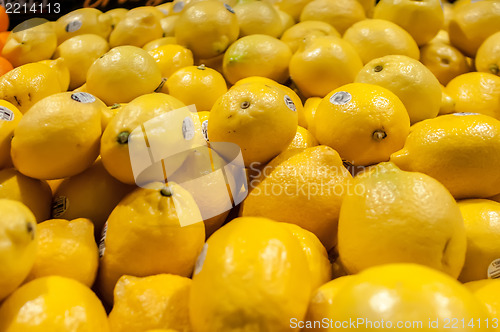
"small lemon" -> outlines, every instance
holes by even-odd
[[[482,280],[466,283],[465,285],[473,294],[480,302],[485,304],[492,318],[500,320],[500,304],[499,300],[500,290],[500,280]],[[492,320],[493,324],[496,321]]]
[[[163,16],[160,11],[152,7],[140,7],[129,10],[122,20],[115,26],[109,37],[110,46],[113,47],[124,45],[130,45],[139,47],[143,47],[147,42],[163,37],[163,30],[160,21],[161,18],[153,12],[153,10],[158,12]]]
[[[240,37],[255,34],[263,34],[278,38],[279,38],[284,30],[279,13],[270,3],[261,1],[245,1],[237,4],[234,9],[238,22],[240,30]]]
[[[0,251],[0,302],[4,299],[22,283],[28,274],[34,263],[37,250],[36,233],[36,221],[32,212],[23,204],[19,202],[7,199],[0,199],[0,209],[1,213],[0,222],[0,237],[2,244]]]
[[[141,332],[152,329],[173,329],[186,332],[190,331],[189,313],[188,304],[192,280],[188,278],[169,274],[160,274],[152,276],[141,278],[130,276],[122,276],[118,281],[114,290],[114,305],[112,310],[109,315],[109,320],[111,331],[116,332]]]
[[[320,144],[328,145],[337,151],[343,159],[355,165],[369,165],[388,160],[392,153],[402,148],[410,129],[410,121],[404,105],[395,94],[384,88],[370,84],[358,83],[352,83],[338,88],[327,95],[318,106],[314,116],[313,134],[318,140]]]
[[[434,74],[441,84],[446,85],[455,77],[470,71],[470,68],[464,55],[456,48],[448,44],[437,42],[426,44],[421,48],[420,61]]]
[[[161,82],[161,71],[154,58],[143,49],[133,46],[120,46],[113,48],[95,61],[88,70],[86,86],[88,92],[95,95],[108,105],[111,105],[115,103],[128,102],[141,95],[152,92],[158,87]]]
[[[194,62],[193,57],[192,51],[180,45],[172,44],[166,44],[158,47],[148,52],[153,58],[159,66],[162,76],[167,78],[171,75],[176,71],[180,69],[185,67],[192,66]]]
[[[66,92],[50,96],[40,101],[31,108],[29,113],[24,115],[14,132],[14,137],[12,141],[11,156],[15,166],[22,174],[41,179],[58,179],[78,174],[92,165],[99,153],[99,142],[101,134],[101,110],[106,107],[100,100],[88,93],[78,93]]]
[[[219,55],[225,52],[229,45],[235,41],[239,34],[239,27],[237,18],[233,9],[228,5],[218,1],[211,0],[196,3],[190,6],[181,13],[175,25],[175,36],[179,44],[190,49],[197,58],[211,58]]]
[[[305,315],[311,290],[311,277],[306,257],[299,242],[294,235],[279,223],[263,218],[242,217],[235,219],[214,233],[207,241],[202,252],[198,258],[193,278],[189,305],[191,322],[193,331],[250,331],[254,330],[271,331],[285,331],[290,329],[290,319],[295,318],[301,320]]]
[[[104,231],[100,246],[100,254],[101,258],[98,279],[99,288],[106,302],[111,303],[116,282],[124,275],[129,275],[141,277],[163,273],[169,273],[187,277],[191,275],[195,264],[196,258],[202,249],[205,238],[205,230],[199,210],[191,195],[179,185],[173,184],[151,183],[145,188],[138,188],[122,200],[113,211],[107,221],[107,226]],[[184,226],[180,224],[181,219],[194,222]]]
[[[161,46],[166,45],[176,44],[176,40],[175,37],[161,37],[163,38],[156,39],[149,42],[143,46],[143,49],[149,52]]]
[[[420,52],[418,46],[410,34],[400,27],[389,21],[377,19],[369,19],[356,23],[346,31],[343,38],[352,45],[364,63],[365,64],[374,59],[389,55],[405,55],[414,59],[418,60]]]
[[[77,35],[86,34],[95,34],[100,36],[107,40],[112,30],[113,21],[111,15],[105,15],[99,10],[95,8],[81,8],[72,11],[58,18],[54,23],[54,27],[57,37],[58,44],[59,44],[68,39]]]
[[[290,48],[294,54],[303,44],[304,46],[307,39],[308,38],[319,36],[332,36],[341,37],[335,28],[326,22],[321,21],[307,20],[309,21],[300,22],[296,24],[284,31],[282,37],[281,35],[281,40],[287,44]]]
[[[500,31],[495,33],[490,36],[482,43],[477,52],[475,60],[475,66],[477,69],[477,71],[484,72],[488,72],[498,76],[500,76]]]
[[[394,93],[403,103],[408,113],[412,124],[422,120],[435,117],[438,115],[441,103],[442,94],[440,83],[431,71],[420,62],[409,57],[401,55],[390,55],[381,58],[375,59],[366,64],[356,77],[355,82],[375,84],[385,88]]]
[[[444,184],[455,198],[487,198],[500,193],[500,175],[497,171],[500,166],[500,121],[486,115],[465,113],[454,113],[427,120],[413,126],[403,149],[391,155],[391,160],[403,170],[421,172],[431,176]]]
[[[7,101],[4,100],[0,100],[0,170],[13,165],[10,154],[11,146],[11,141],[13,136],[14,130],[17,126],[22,117],[22,113],[13,105]]]
[[[304,48],[300,48],[292,57],[290,63],[290,76],[301,92],[306,97],[323,97],[333,90],[345,84],[352,83],[363,65],[361,60],[353,47],[347,42],[335,36],[325,36],[314,38],[307,42]]]
[[[33,280],[17,289],[0,307],[0,331],[21,331],[25,332],[46,331],[80,331],[110,332],[105,309],[97,296],[87,287],[75,280],[58,276],[50,276]]]
[[[263,163],[268,161],[286,148],[294,138],[298,122],[296,108],[292,100],[283,89],[261,83],[251,83],[235,85],[215,103],[210,113],[208,132],[208,136],[211,142],[229,142],[237,144],[241,149],[246,167],[254,162]]]
[[[307,148],[319,145],[317,140],[307,129],[300,126],[300,125],[297,127],[297,131],[295,136],[293,140],[288,147],[288,149],[303,148]]]
[[[70,72],[67,64],[64,58],[57,58],[57,59],[51,60],[43,60],[39,61],[39,63],[44,64],[55,70],[58,76],[60,85],[61,87],[61,92],[64,92],[68,90],[70,82]]]
[[[103,15],[107,21],[106,17],[109,17],[111,24],[112,29],[124,18],[129,10],[125,8],[113,8],[103,13]]]

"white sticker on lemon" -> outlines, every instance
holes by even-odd
[[[6,107],[0,106],[0,120],[9,121],[13,121],[15,116],[13,112],[7,108]]]
[[[329,100],[330,100],[331,103],[335,105],[342,105],[347,103],[351,101],[353,99],[352,98],[351,94],[345,91],[339,91],[332,95]]]
[[[500,258],[499,258],[495,260],[489,265],[487,273],[489,279],[499,279],[500,277]]]
[[[52,217],[54,218],[58,218],[62,217],[65,213],[69,206],[69,200],[64,196],[59,196],[54,199],[52,206]]]
[[[99,250],[99,257],[102,258],[105,252],[105,242],[108,225],[107,221],[106,221],[103,228],[101,237],[99,243],[98,252]]]
[[[206,258],[207,253],[208,245],[209,244],[205,243],[200,254],[199,255],[195,264],[194,272],[194,276],[195,275],[201,272],[204,262]]]
[[[457,116],[461,116],[476,115],[480,115],[480,113],[466,112],[460,112],[458,113],[453,113],[453,115]]]
[[[182,11],[185,5],[186,4],[182,1],[178,2],[173,6],[173,11],[174,13],[178,13]]]
[[[65,28],[66,32],[71,33],[76,31],[80,29],[82,25],[82,22],[79,20],[75,20],[73,21],[68,23]]]
[[[207,142],[209,141],[208,134],[208,120],[204,120],[202,123],[202,133],[204,137]]]
[[[71,98],[74,100],[81,103],[92,103],[96,101],[95,97],[89,93],[83,92],[72,93]]]
[[[284,98],[285,103],[289,109],[295,112],[297,111],[296,107],[292,99],[287,95],[285,95]]]

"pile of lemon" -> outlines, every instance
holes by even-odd
[[[500,0],[458,0],[454,4],[437,0],[199,0],[176,0],[164,4],[103,12],[94,8],[77,9],[52,22],[39,18],[28,19],[11,31],[0,54],[15,67],[0,77],[0,332],[116,332],[256,332],[400,329],[434,331],[500,331]],[[169,160],[159,177],[137,176],[131,146],[139,141],[154,154],[161,150],[190,151]],[[234,160],[217,148],[218,142],[235,143],[240,149],[246,182],[223,170]],[[182,120],[174,112],[192,104],[197,110]],[[180,124],[167,132],[157,129],[161,120]],[[194,148],[188,141],[201,136],[203,144]],[[193,196],[193,186],[206,194]]]

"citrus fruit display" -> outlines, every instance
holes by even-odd
[[[0,332],[240,332],[421,330],[426,331],[500,331],[500,0],[71,0],[63,1],[0,1]]]

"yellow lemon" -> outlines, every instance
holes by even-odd
[[[111,24],[112,29],[124,18],[129,10],[125,8],[113,8],[103,13],[104,19],[106,19],[106,17],[109,17]]]
[[[83,331],[106,332],[110,331],[105,310],[98,297],[87,287],[75,280],[58,276],[50,276],[34,280],[18,288],[0,307],[0,331],[40,332],[45,331]]]
[[[465,56],[456,48],[448,44],[437,42],[426,44],[421,48],[420,61],[434,74],[441,84],[446,85],[455,77],[470,71],[468,63]]]
[[[99,143],[101,135],[101,110],[106,107],[100,100],[88,93],[81,93],[65,92],[50,96],[40,101],[31,108],[29,112],[24,115],[14,132],[14,137],[12,141],[11,156],[15,167],[22,173],[28,176],[41,179],[58,179],[78,174],[92,165],[99,153]]]
[[[56,58],[58,59],[50,60],[43,60],[39,61],[39,63],[44,64],[55,70],[56,74],[57,73],[62,92],[64,92],[68,90],[70,82],[70,72],[68,66],[66,62],[63,58]]]
[[[80,174],[64,179],[58,186],[53,195],[52,214],[52,218],[62,218],[70,220],[80,218],[87,218],[93,223],[94,233],[98,239],[106,221],[112,211],[125,195],[132,191],[136,187],[124,184],[113,177],[105,170],[101,160],[98,160],[89,168]]]
[[[101,124],[102,129],[103,133],[104,131],[110,122],[122,109],[126,104],[127,103],[116,103],[110,106],[109,106],[105,109],[103,109],[103,111],[101,115]]]
[[[385,88],[394,93],[403,103],[408,113],[412,124],[422,120],[435,117],[438,115],[441,103],[442,94],[440,83],[431,71],[420,62],[406,56],[398,55],[390,55],[381,58],[375,59],[366,64],[357,76],[355,82],[375,84]]]
[[[140,96],[129,103],[114,117],[106,128],[101,139],[101,149],[100,153],[102,158],[103,164],[108,172],[114,177],[120,181],[129,184],[135,184],[136,180],[133,173],[129,148],[129,137],[134,130],[148,121],[168,112],[185,106],[182,102],[171,96],[161,93],[153,93]],[[157,139],[164,148],[168,149],[177,144],[184,138],[173,133],[167,141],[162,133],[153,131],[147,134],[150,144],[154,139],[154,135],[157,135]],[[177,167],[180,167],[181,161]]]
[[[237,144],[241,149],[242,154],[246,167],[254,162],[263,163],[268,161],[286,148],[294,138],[298,122],[296,107],[292,100],[282,89],[261,83],[235,85],[215,103],[210,113],[208,131],[208,136],[211,142],[229,142]]]
[[[46,181],[34,179],[26,176],[11,168],[12,169],[5,169],[0,171],[0,198],[19,201],[27,206],[36,217],[37,222],[41,222],[50,218],[50,208],[52,196],[51,190]]]
[[[11,146],[11,142],[13,135],[14,131],[22,117],[22,113],[13,105],[7,101],[3,100],[0,100],[0,170],[13,165],[10,154]]]
[[[242,217],[233,220],[213,234],[208,240],[198,258],[193,278],[189,307],[193,331],[250,331],[254,330],[273,331],[284,331],[289,330],[290,319],[295,318],[302,319],[306,313],[308,300],[311,292],[311,278],[306,257],[298,240],[285,228],[270,219]]]
[[[491,321],[492,324],[487,325],[498,328],[498,320],[500,320],[500,304],[499,300],[500,288],[500,280],[480,280],[464,284],[474,295],[479,301],[485,304],[492,318],[497,319]]]
[[[72,11],[58,18],[53,25],[57,36],[58,44],[59,44],[68,39],[77,35],[86,34],[95,34],[100,36],[107,40],[112,30],[113,21],[111,15],[105,15],[99,10],[95,8],[81,8]]]
[[[335,36],[325,36],[311,39],[304,47],[299,49],[292,57],[290,63],[290,75],[302,94],[306,97],[323,97],[333,90],[345,84],[352,83],[363,65],[360,58],[352,46],[347,42]]]
[[[301,22],[310,20],[321,21],[328,23],[334,27],[341,35],[351,26],[355,23],[363,20],[366,18],[363,6],[358,1],[354,0],[313,0],[306,5],[301,12],[300,19]]]
[[[0,210],[1,214],[0,221],[0,238],[2,245],[0,252],[0,302],[17,288],[24,280],[34,264],[37,250],[36,233],[36,221],[32,212],[23,204],[19,202],[7,199],[0,199]]]
[[[439,270],[457,278],[463,266],[466,252],[466,235],[463,221],[458,205],[444,186],[434,179],[424,174],[413,172],[406,172],[399,169],[392,163],[382,163],[354,178],[354,184],[363,189],[347,194],[342,203],[339,221],[338,238],[338,250],[342,264],[350,274],[356,273],[372,266],[394,263],[417,263]]]
[[[288,147],[288,149],[303,148],[307,148],[311,147],[316,146],[318,145],[318,141],[316,139],[306,128],[300,126],[300,125],[297,127],[297,131],[295,136],[293,140]]]
[[[381,19],[390,21],[400,26],[410,33],[419,46],[425,45],[434,37],[443,26],[444,22],[444,17],[442,5],[440,0],[422,0],[420,1],[406,0],[399,1],[395,0],[380,0],[374,10],[373,18],[377,19]]]
[[[322,100],[324,98],[316,97],[311,97],[306,100],[304,104],[304,118],[305,116],[307,126],[306,127],[310,132],[314,131],[313,127],[314,121],[314,117],[318,106]]]
[[[390,91],[384,88],[370,84],[358,83],[352,83],[338,88],[327,95],[318,106],[314,118],[313,134],[318,140],[320,144],[328,145],[337,151],[343,159],[355,165],[369,165],[388,160],[392,153],[402,148],[410,128],[410,121],[403,103]]]
[[[15,67],[29,63],[47,59],[50,59],[57,46],[57,37],[52,24],[44,19],[38,18],[34,18],[25,21],[15,27],[8,37],[2,50],[2,56],[6,58]]]
[[[377,19],[367,19],[352,25],[345,33],[343,38],[353,46],[363,62],[365,64],[374,59],[389,55],[405,55],[414,59],[418,60],[420,52],[416,43],[409,33],[395,24],[389,21]]]
[[[0,98],[9,102],[18,108],[22,113],[26,113],[36,102],[46,97],[63,91],[60,84],[58,75],[56,71],[47,65],[39,63],[29,63],[15,68],[7,73],[0,77]]]
[[[441,84],[442,94],[441,105],[439,113],[439,115],[443,115],[453,113],[455,110],[455,105],[456,103],[454,99],[447,93],[446,88],[442,85]]]
[[[53,219],[42,222],[36,226],[38,235],[37,242],[38,247],[35,262],[31,271],[27,278],[27,281],[47,276],[55,275],[73,279],[78,281],[87,286],[91,287],[96,277],[98,265],[98,250],[97,245],[94,239],[94,227],[90,220],[81,218],[70,221],[61,219]]]
[[[331,280],[332,268],[330,261],[329,261],[327,252],[325,248],[314,234],[296,225],[288,223],[282,223],[282,225],[292,233],[298,240],[306,257],[309,269],[311,273],[311,289],[312,291]]]
[[[500,30],[500,3],[496,0],[487,0],[485,1],[477,1],[466,3],[459,7],[455,6],[454,13],[449,23],[448,30],[451,43],[464,54],[470,57],[474,57],[481,44],[491,35]]]
[[[271,3],[260,1],[245,1],[237,4],[234,9],[238,22],[240,30],[240,36],[245,36],[255,34],[262,34],[269,35],[276,38],[280,37],[284,29],[278,12]]]
[[[449,37],[449,35],[447,31],[442,29],[442,30],[439,31],[433,39],[428,42],[428,44],[435,43],[439,43],[450,44]]]
[[[109,49],[108,42],[103,37],[93,34],[83,34],[68,39],[58,46],[54,55],[55,58],[64,58],[64,64],[68,67],[70,75],[70,80],[69,89],[72,90],[82,85],[86,82],[88,70],[94,61],[106,53]]]
[[[235,41],[239,34],[239,27],[237,18],[233,9],[228,5],[218,1],[211,0],[196,3],[190,6],[181,13],[175,25],[175,36],[179,44],[189,48],[197,58],[211,58],[219,55],[225,52],[229,45]]]
[[[290,48],[294,54],[303,44],[304,46],[307,39],[308,38],[319,36],[332,36],[341,37],[335,28],[326,22],[320,21],[309,20],[309,21],[300,22],[296,24],[284,31],[282,37],[281,35],[281,40],[287,44]]]
[[[289,78],[288,65],[292,54],[288,46],[283,42],[271,36],[259,34],[255,34],[241,38],[232,44],[227,50],[224,55],[223,62],[223,68],[224,76],[232,85],[241,79],[252,76],[260,76],[272,79],[280,83],[284,83]]]
[[[116,103],[127,102],[141,95],[152,92],[158,87],[161,82],[161,71],[155,60],[149,53],[142,49],[134,46],[119,46],[112,49],[96,60],[93,63],[88,70],[86,86],[88,92],[93,94],[109,105]]]
[[[482,199],[471,199],[458,202],[463,217],[467,234],[467,251],[465,263],[459,279],[462,282],[466,282],[490,278],[497,278],[500,272],[497,268],[496,262],[500,262],[500,250],[498,250],[497,244],[500,238],[500,203],[494,201]]]
[[[113,292],[116,283],[122,275],[129,275],[141,277],[163,273],[168,273],[187,277],[192,274],[196,258],[201,251],[205,238],[205,230],[199,210],[191,195],[179,185],[173,184],[151,183],[145,188],[138,188],[122,200],[113,211],[108,219],[99,248],[101,257],[99,274],[97,283],[105,301],[112,304]],[[191,224],[180,224],[188,220]]]
[[[494,75],[490,73],[476,72],[472,72],[457,76],[448,83],[445,90],[448,95],[455,100],[455,112],[468,112],[479,113],[491,116],[500,120],[500,77]]]
[[[500,190],[500,175],[497,171],[500,166],[500,121],[488,116],[477,114],[455,113],[427,120],[413,126],[403,149],[393,154],[390,159],[403,170],[421,172],[429,175],[443,183],[455,198],[486,198],[498,194]]]
[[[188,49],[179,45],[173,44],[169,44],[160,46],[148,52],[158,64],[162,76],[167,78],[171,75],[176,71],[180,69],[185,67],[192,66],[194,62],[192,52]]]
[[[181,100],[184,104],[189,105],[195,104],[197,111],[209,111],[218,98],[227,92],[227,87],[226,82],[223,76],[215,70],[202,65],[198,66],[190,66],[179,69],[169,76],[166,86],[170,95]]]
[[[274,8],[276,9],[279,15],[282,25],[282,32],[291,27],[295,24],[295,21],[291,15],[281,10],[276,6]]]
[[[175,26],[179,17],[180,16],[177,15],[173,16],[169,16],[164,18],[160,20],[160,24],[162,28],[163,32],[163,36],[167,37],[167,36],[176,38],[175,37]]]
[[[122,20],[115,26],[109,37],[109,42],[111,47],[114,47],[122,45],[130,45],[139,47],[143,47],[146,43],[163,36],[163,31],[158,13],[163,16],[160,11],[152,7],[140,7],[129,10]],[[156,16],[154,11],[157,11]]]
[[[143,49],[149,52],[161,46],[166,45],[176,44],[176,40],[175,37],[161,37],[163,38],[156,39],[149,42],[143,46]]]
[[[317,146],[305,149],[294,149],[285,151],[260,170],[251,164],[250,169],[256,173],[251,176],[250,185],[252,189],[243,203],[240,213],[243,216],[256,216],[270,218],[277,221],[293,223],[315,234],[328,251],[335,245],[339,213],[342,200],[346,193],[350,188],[351,175],[343,166],[342,161],[336,151],[326,146]]]
[[[376,0],[357,0],[363,7],[363,8],[365,12],[366,18],[372,18],[373,16],[374,9],[376,4]]]
[[[309,0],[266,0],[271,3],[275,6],[280,10],[290,15],[294,20],[295,21],[299,21],[300,17],[300,15],[303,9],[309,2]]]
[[[477,71],[484,72],[488,72],[498,76],[500,76],[500,31],[495,33],[490,36],[482,43],[477,52],[475,60],[475,66]]]
[[[371,268],[357,275],[336,279],[318,289],[311,299],[309,313],[310,321],[303,323],[305,327],[311,327],[310,331],[335,331],[339,329],[350,331],[371,331],[381,329],[401,329],[413,331],[421,330],[446,332],[452,324],[459,326],[459,331],[490,331],[486,326],[486,320],[491,325],[491,318],[483,305],[461,284],[447,275],[424,266],[413,264],[390,264]],[[481,324],[481,329],[477,326],[479,320]],[[318,324],[315,320],[323,323]]]
[[[114,290],[114,305],[112,310],[109,315],[109,319],[110,327],[112,332],[142,332],[151,329],[173,329],[181,331],[191,331],[190,327],[188,303],[191,286],[191,279],[175,275],[167,274],[160,274],[152,276],[141,278],[130,276],[122,276],[118,281]]]

